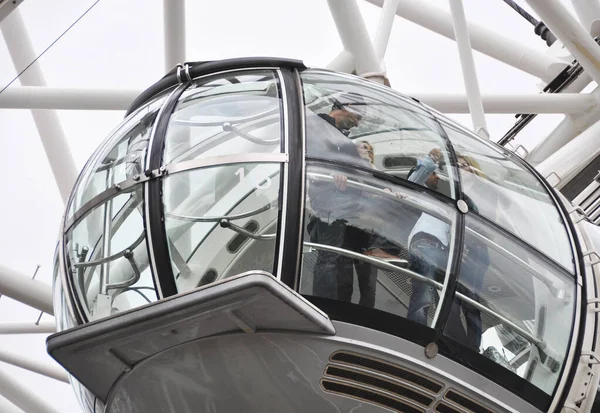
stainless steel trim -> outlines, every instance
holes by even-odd
[[[259,214],[277,206],[276,202],[266,205],[262,207],[248,212],[236,215],[213,216],[195,217],[180,215],[174,213],[168,212],[165,213],[167,217],[179,220],[187,221],[192,222],[218,222],[224,219],[231,221],[245,218]]]
[[[301,169],[302,176],[300,190],[302,195],[300,209],[301,213],[300,222],[300,227],[298,233],[298,244],[299,246],[303,245],[305,208],[306,196],[306,156],[307,150],[306,141],[305,115],[304,92],[299,71],[294,69],[295,80],[299,98],[300,118],[301,121],[299,126],[301,129],[300,137],[301,136],[303,152],[302,157],[302,171]],[[296,265],[297,270],[296,283],[295,287],[299,292],[299,286],[302,268],[302,254],[298,254]]]
[[[230,223],[228,219],[222,219],[219,223],[220,227],[233,230],[233,231],[252,239],[257,240],[271,240],[276,239],[277,233],[265,234],[255,234],[245,229],[234,224]]]
[[[277,267],[275,274],[276,278],[281,280],[282,274],[284,250],[285,250],[285,237],[287,225],[287,205],[289,186],[288,188],[289,170],[289,162],[283,165],[282,188],[281,197],[279,201],[282,206],[281,213],[281,220],[278,224],[279,240],[279,251],[274,252],[278,254]],[[279,68],[276,72],[278,82],[281,88],[281,96],[280,100],[284,111],[279,115],[283,117],[282,131],[284,131],[283,140],[283,152],[287,154],[290,152],[289,138],[289,119],[288,115],[290,109],[287,104],[287,94],[286,87],[281,70]]]
[[[445,297],[447,291],[451,276],[451,271],[454,264],[454,260],[458,259],[462,259],[462,257],[456,257],[456,250],[457,236],[451,236],[450,241],[448,259],[443,286],[442,290],[440,294],[441,299]],[[436,306],[434,316],[432,320],[431,327],[435,329],[438,320],[441,312],[442,306],[440,301]],[[455,218],[452,222],[452,226],[450,234],[456,234],[457,232],[458,220]]]
[[[244,154],[225,155],[202,158],[186,161],[173,165],[167,165],[165,170],[167,174],[173,174],[203,167],[214,166],[243,163],[287,163],[289,158],[287,154],[283,153],[248,153]]]

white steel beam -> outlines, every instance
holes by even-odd
[[[23,410],[19,409],[18,407],[11,403],[3,397],[0,396],[0,412],[5,413],[24,413]]]
[[[493,94],[485,95],[481,97],[485,114],[513,114],[517,113],[536,114],[545,114],[577,113],[592,109],[597,105],[596,97],[590,94],[517,94],[511,95]],[[409,95],[441,112],[459,114],[469,113],[467,96],[459,94],[440,94],[410,93]]]
[[[0,108],[9,109],[45,109],[68,110],[127,110],[132,102],[143,91],[135,89],[112,90],[106,89],[88,89],[60,88],[37,86],[24,86],[20,87],[10,87],[0,94]]]
[[[186,35],[185,12],[185,0],[163,0],[163,13],[164,41],[165,67],[166,72],[172,69],[179,63],[184,63],[186,60]]]
[[[377,56],[381,61],[383,61],[388,44],[395,17],[396,19],[396,11],[398,7],[399,0],[385,0],[382,9],[376,33],[373,42],[374,49]]]
[[[24,0],[14,0],[10,1],[0,1],[0,23],[19,6],[23,1]]]
[[[36,361],[28,357],[25,357],[21,355],[8,352],[4,350],[0,349],[0,362],[7,363],[30,371],[42,375],[68,384],[70,383],[66,372],[57,366]]]
[[[13,334],[43,334],[54,333],[56,330],[55,321],[42,321],[37,324],[31,323],[16,322],[0,323],[0,335]]]
[[[77,176],[77,169],[66,138],[62,129],[57,115],[54,111],[32,110],[32,115],[41,139],[47,157],[63,201],[66,202]],[[36,59],[36,55],[19,10],[12,11],[10,16],[3,21],[0,28],[17,72],[19,72]],[[33,64],[18,78],[23,86],[45,86],[45,80],[39,64]]]
[[[558,0],[527,0],[528,3],[546,25],[552,32],[564,45],[585,70],[596,82],[600,84],[600,47],[583,27]]]
[[[600,32],[600,2],[597,0],[571,0],[571,2],[579,20],[584,27],[593,37],[598,35]]]
[[[551,81],[567,64],[557,58],[550,56],[531,48],[527,47],[508,38],[476,24],[469,23],[468,28],[473,49],[539,78],[547,82]],[[395,14],[448,38],[454,39],[452,19],[449,13],[425,0],[399,0],[399,5]],[[382,7],[385,0],[365,0],[372,4]],[[444,61],[439,63],[443,65]]]
[[[54,407],[49,404],[36,393],[19,383],[7,373],[0,369],[0,395],[4,396],[9,401],[27,413],[60,413]]]
[[[331,70],[341,72],[350,73],[354,71],[354,57],[348,50],[343,50],[333,61],[329,63],[326,67]]]
[[[598,136],[600,136],[600,120],[586,130],[535,167],[548,181],[553,186],[559,190],[563,187],[574,177],[580,172],[594,159],[600,154],[600,145],[598,145]]]
[[[48,285],[18,273],[4,266],[0,265],[0,293],[20,302],[30,306],[51,315],[54,315],[52,300],[52,288]]]
[[[383,76],[384,72],[380,60],[375,51],[356,1],[357,0],[328,0],[328,4],[337,29],[344,48],[346,50],[352,54],[354,58],[355,70],[358,75],[367,77],[374,76]]]
[[[457,43],[468,104],[472,120],[474,130],[478,135],[487,139],[489,138],[481,96],[469,35],[468,27],[464,10],[462,0],[450,0],[450,5],[456,42]]]

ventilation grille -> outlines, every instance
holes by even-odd
[[[448,404],[444,402],[440,402],[436,405],[435,410],[435,412],[442,413],[463,413],[463,411],[459,410]]]
[[[451,389],[447,391],[444,397],[447,400],[453,402],[453,403],[462,407],[470,412],[477,413],[495,413],[491,410],[477,402]]]
[[[321,384],[325,391],[338,394],[344,395],[363,400],[389,408],[397,412],[410,413],[424,413],[424,409],[420,409],[396,399],[373,391],[349,385],[328,380],[322,380]]]
[[[428,378],[420,374],[405,368],[385,362],[346,352],[336,352],[331,357],[331,361],[357,367],[361,369],[371,370],[375,373],[383,374],[408,384],[417,386],[430,392],[437,394],[444,388],[441,383]]]

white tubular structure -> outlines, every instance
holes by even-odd
[[[3,397],[0,396],[0,412],[5,413],[25,413],[20,409],[13,404],[11,403]]]
[[[600,3],[596,0],[571,0],[574,9],[581,23],[588,32],[593,36],[597,36],[600,32]]]
[[[6,1],[0,2],[0,23],[10,14],[21,4],[23,0],[13,0],[11,1]]]
[[[382,10],[376,34],[373,43],[374,49],[377,56],[383,62],[391,33],[392,28],[396,15],[396,11],[398,7],[399,0],[385,0]]]
[[[54,315],[52,300],[52,290],[50,286],[20,274],[4,266],[0,265],[0,293],[20,302],[30,306],[51,315]]]
[[[462,2],[462,0],[450,0],[450,5],[456,41],[458,48],[468,104],[472,120],[475,133],[487,139],[489,138],[481,96],[475,65],[473,57],[466,18]]]
[[[538,165],[536,168],[548,181],[555,188],[560,189],[583,169],[595,158],[600,154],[600,145],[598,145],[598,136],[600,136],[600,120]]]
[[[66,203],[72,187],[77,177],[77,169],[67,141],[61,127],[57,114],[52,111],[31,110],[32,115],[39,133],[46,154],[63,200]],[[35,60],[36,56],[19,10],[17,9],[4,21],[0,27],[17,73]],[[22,85],[27,86],[45,86],[45,79],[38,64],[34,64],[25,71],[19,78]]]
[[[583,27],[558,0],[526,0],[556,37],[561,41],[585,70],[596,82],[600,84],[600,47]]]
[[[558,59],[532,49],[478,25],[468,24],[472,48],[478,51],[548,82],[554,78],[567,64]],[[400,0],[396,14],[404,18],[450,39],[454,39],[452,20],[450,14],[425,0]],[[365,0],[372,4],[382,7],[385,0]]]
[[[54,333],[56,330],[55,323],[52,321],[45,321],[37,324],[31,323],[25,323],[23,322],[19,323],[15,322],[9,323],[0,323],[0,335],[5,334],[43,334]]]
[[[333,61],[326,66],[328,69],[341,72],[350,73],[354,70],[354,58],[352,54],[347,50],[343,50]]]
[[[165,66],[165,71],[171,70],[179,63],[185,62],[186,51],[185,20],[185,0],[163,0],[163,6],[164,44]]]
[[[480,96],[486,113],[503,114],[525,113],[530,114],[559,113],[576,113],[596,107],[597,103],[596,96],[589,94],[532,94],[512,95],[492,94]],[[413,93],[409,95],[428,105],[444,113],[454,113],[458,114],[469,113],[469,106],[467,100],[467,96],[458,94],[437,94]]]
[[[44,363],[27,358],[17,354],[12,354],[0,349],[0,362],[7,363],[30,371],[65,383],[69,384],[68,374],[62,369],[57,366]]]
[[[60,413],[48,404],[39,396],[24,386],[18,383],[9,375],[0,369],[0,394],[12,403],[27,413]]]
[[[0,108],[11,109],[46,109],[69,110],[127,110],[133,100],[143,91],[134,89],[120,90],[94,89],[56,88],[37,86],[24,86],[22,87],[10,87],[0,94]]]
[[[357,4],[355,0],[328,0],[328,4],[332,15],[341,40],[345,50],[349,51],[354,58],[356,74],[368,77],[371,75],[383,75],[383,69],[372,44]]]

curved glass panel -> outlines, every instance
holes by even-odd
[[[163,94],[138,110],[127,119],[107,140],[87,164],[79,179],[70,205],[68,209],[68,218],[72,217],[75,212],[83,205],[97,195],[118,183],[126,180],[137,174],[143,173],[145,158],[152,128],[158,112],[165,100],[165,94]]]
[[[56,329],[58,332],[77,326],[77,324],[72,315],[69,309],[69,306],[67,302],[68,297],[65,293],[65,287],[62,282],[61,271],[59,263],[58,254],[63,252],[62,251],[55,250],[54,261],[53,282],[52,286],[53,290],[53,305],[55,317]]]
[[[165,142],[164,163],[175,163],[198,158],[256,152],[266,153],[281,152],[281,111],[282,104],[279,81],[274,70],[252,70],[231,72],[198,79],[182,95],[170,119]]]
[[[306,144],[308,157],[342,162],[376,170],[423,185],[427,182],[426,186],[454,199],[455,189],[453,171],[450,164],[446,142],[440,132],[439,127],[432,116],[414,102],[391,93],[367,80],[326,72],[309,70],[301,73],[305,102]]]
[[[184,292],[250,270],[263,270],[273,273],[274,268],[276,235],[278,231],[281,201],[280,196],[280,178],[282,165],[278,163],[241,163],[193,170],[170,175],[164,179],[163,194],[167,239],[178,292]],[[181,194],[181,188],[192,189]]]
[[[477,216],[467,215],[464,247],[457,288],[457,296],[454,301],[445,329],[446,335],[491,359],[529,381],[550,395],[560,376],[572,334],[575,296],[575,283],[571,276],[533,249],[525,247]],[[484,306],[487,312],[477,308],[477,304]]]
[[[432,325],[439,303],[440,292],[447,278],[453,247],[452,239],[455,210],[429,196],[378,179],[367,173],[362,173],[332,165],[310,163],[307,168],[307,192],[303,260],[300,293],[355,303],[389,312],[428,326]]]
[[[67,250],[68,270],[82,307],[90,320],[101,318],[155,301],[157,297],[149,264],[143,217],[144,207],[142,185],[138,185],[129,193],[123,193],[99,205],[67,232],[65,242]]]
[[[556,206],[543,186],[535,176],[511,159],[509,155],[487,144],[458,128],[443,124],[456,153],[461,177],[462,189],[467,198],[470,208],[527,242],[572,272],[574,271],[573,255],[566,228]]]

